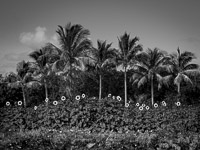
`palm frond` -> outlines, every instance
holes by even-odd
[[[196,58],[194,54],[194,53],[186,51],[180,54],[181,59],[182,58],[186,58],[190,57],[194,59],[195,58]],[[179,51],[180,51],[180,50],[179,49]]]
[[[143,78],[142,76],[138,82],[138,88],[145,84],[146,82],[147,84],[147,80],[148,81],[146,76],[143,76]]]
[[[171,74],[163,77],[162,76],[161,84],[168,86],[169,86],[172,81],[173,77]]]
[[[13,88],[18,88],[22,86],[22,82],[20,81],[15,81],[17,82],[8,83],[7,86]]]
[[[189,83],[193,84],[191,79],[185,74],[182,74],[182,76],[183,80],[187,83]]]
[[[67,48],[68,44],[67,46],[68,40],[65,36],[66,33],[65,32],[64,28],[63,27],[59,25],[57,31],[55,32],[57,32],[59,36],[58,40],[59,38],[59,42],[60,44],[62,49],[64,50],[68,50],[68,46]],[[65,31],[67,32],[69,31]]]
[[[77,46],[73,48],[73,55],[77,57],[84,54],[85,52],[86,51],[91,49],[91,45],[92,45],[91,41],[88,39],[83,39],[81,42],[76,45]]]
[[[135,38],[129,40],[129,45],[128,49],[130,50],[135,49],[136,43],[138,40],[139,42],[139,37],[135,37]]]
[[[200,75],[200,71],[197,69],[188,69],[184,71],[182,72],[190,77],[200,76],[198,75]]]
[[[191,70],[196,69],[196,71],[199,67],[199,65],[197,64],[188,64],[182,69],[185,70],[190,70],[193,69]]]
[[[134,59],[135,61],[137,58],[138,52],[141,52],[143,50],[141,45],[138,45],[133,48],[131,49],[133,50],[130,50],[127,56],[128,61],[130,61]]]
[[[183,79],[182,74],[183,73],[177,73],[179,74],[175,77],[174,82],[174,84],[177,85],[181,83]]]
[[[36,81],[31,81],[27,83],[26,86],[28,88],[35,88],[35,89],[42,85],[40,82]]]
[[[160,83],[161,82],[163,77],[159,74],[157,73],[155,74],[156,80]]]
[[[54,62],[52,66],[52,71],[57,72],[63,70],[66,64],[64,61],[65,60],[59,60],[55,62]]]

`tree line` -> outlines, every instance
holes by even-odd
[[[33,59],[33,62],[25,62],[24,60],[18,63],[16,69],[16,73],[8,73],[5,77],[1,76],[1,88],[6,87],[19,89],[20,88],[23,100],[24,107],[27,107],[27,92],[31,90],[35,91],[39,89],[45,93],[44,99],[49,99],[49,94],[53,98],[57,98],[59,94],[65,95],[70,99],[78,93],[87,91],[90,96],[98,96],[100,101],[102,98],[102,92],[104,97],[106,93],[114,91],[122,96],[126,105],[130,98],[137,100],[150,95],[151,106],[155,104],[155,91],[159,99],[169,91],[173,93],[175,89],[178,102],[181,100],[182,91],[186,88],[190,91],[195,88],[195,93],[198,98],[199,82],[199,65],[192,62],[196,57],[192,52],[187,51],[183,52],[178,48],[176,53],[169,54],[165,51],[163,51],[158,48],[144,50],[141,44],[138,44],[139,40],[137,36],[133,38],[125,32],[124,34],[118,37],[118,48],[113,48],[111,43],[107,43],[107,41],[97,40],[97,47],[94,47],[91,40],[89,39],[90,31],[79,24],[74,24],[68,23],[65,27],[58,26],[57,32],[59,39],[59,48],[51,43],[48,43],[43,47],[30,53],[29,57]],[[117,81],[110,81],[114,79]],[[6,101],[4,99],[0,101]]]

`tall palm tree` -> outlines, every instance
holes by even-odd
[[[88,58],[88,63],[89,63],[93,66],[94,66],[99,75],[99,100],[101,100],[102,96],[102,74],[103,70],[111,64],[111,63],[114,64],[114,58],[116,57],[116,53],[117,53],[115,49],[111,48],[112,43],[108,44],[107,45],[106,41],[102,41],[98,40],[97,43],[97,48],[95,48],[91,49],[91,55],[88,55],[89,59]]]
[[[133,63],[135,58],[139,51],[142,51],[142,46],[140,45],[136,45],[136,42],[140,40],[139,39],[138,37],[133,38],[130,38],[130,35],[125,32],[124,35],[123,35],[118,38],[119,48],[117,59],[118,65],[122,65],[122,67],[124,71],[124,80],[125,96],[125,105],[127,102],[127,74],[127,68],[131,65],[129,64]]]
[[[30,87],[28,88],[35,88],[33,87],[37,88],[40,84],[41,85],[37,80],[34,80],[33,76],[32,78],[32,73],[33,73],[31,68],[32,64],[29,62],[25,62],[24,60],[20,62],[17,65],[17,66],[16,70],[17,74],[13,74],[13,77],[16,79],[14,80],[8,84],[11,87],[20,87],[22,88],[23,100],[24,107],[26,107],[27,103],[26,105],[26,92],[25,94],[26,88]]]
[[[73,77],[77,75],[78,74],[75,74],[76,71],[81,69],[84,67],[83,62],[89,49],[91,49],[91,41],[87,38],[90,34],[89,30],[85,29],[82,25],[77,24],[73,25],[69,22],[65,27],[59,26],[58,27],[57,31],[62,52],[60,59],[55,62],[53,66],[53,70],[56,72],[61,72],[61,73],[69,83],[69,87],[67,88],[66,86],[66,90],[68,91],[69,96],[71,96],[73,89],[72,91],[73,86],[72,85],[73,81]]]
[[[169,85],[170,81],[173,81],[174,83],[177,87],[177,90],[179,97],[181,93],[180,89],[182,81],[183,82],[189,83],[193,84],[191,77],[195,76],[200,73],[199,72],[198,67],[199,69],[199,65],[194,63],[191,63],[193,59],[195,59],[196,58],[194,54],[191,52],[186,51],[182,53],[181,52],[179,48],[178,48],[176,53],[169,55],[168,60],[167,62],[166,60],[166,65],[167,69],[170,74],[164,77],[163,79],[163,83]]]
[[[164,53],[165,52],[158,50],[160,49],[154,48],[156,49],[149,49],[145,52],[140,53],[137,58],[138,63],[134,65],[134,74],[133,74],[131,79],[133,82],[133,84],[137,84],[139,88],[142,84],[143,85],[149,81],[150,81],[151,87],[151,101],[153,106],[154,104],[154,81],[156,80],[161,83],[162,77],[160,74],[164,68],[163,64],[166,60]]]
[[[48,98],[48,94],[47,79],[48,76],[51,72],[52,71],[51,66],[52,66],[51,64],[60,58],[61,51],[57,47],[50,43],[49,43],[45,45],[45,46],[38,50],[36,50],[30,53],[29,56],[31,58],[35,61],[36,66],[35,67],[34,76],[39,76],[39,80],[44,84],[45,90],[45,94],[46,98]]]

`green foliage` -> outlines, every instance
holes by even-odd
[[[194,132],[199,132],[200,130],[198,114],[199,114],[199,106],[195,107],[174,106],[173,108],[169,107],[165,107],[160,105],[158,108],[150,108],[148,111],[144,108],[142,111],[131,102],[129,107],[124,107],[124,101],[118,101],[116,97],[106,97],[100,102],[95,98],[84,97],[80,96],[80,100],[75,100],[79,98],[77,97],[71,101],[67,99],[66,101],[58,100],[58,103],[55,107],[52,100],[48,106],[44,104],[39,105],[36,110],[32,107],[26,109],[18,106],[16,107],[9,106],[1,109],[1,114],[0,116],[2,121],[0,125],[2,131],[7,131],[11,130],[14,131],[25,130],[38,129],[41,127],[56,129],[67,128],[88,129],[92,132],[99,132],[112,131],[122,133],[129,131],[138,131],[142,132],[149,131],[154,131],[159,128],[164,129],[171,129],[174,133],[191,131]]]
[[[200,149],[200,134],[200,121],[199,117],[200,115],[199,106],[185,107],[174,107],[173,109],[169,107],[159,106],[159,108],[150,108],[150,110],[144,110],[140,111],[132,102],[128,108],[123,106],[123,101],[118,101],[116,97],[106,97],[100,102],[95,98],[89,98],[84,95],[80,95],[80,101],[78,96],[74,98],[74,101],[64,100],[66,101],[59,100],[57,105],[50,104],[48,107],[43,104],[39,105],[36,110],[32,108],[14,107],[11,106],[1,109],[0,118],[2,121],[0,124],[0,134],[2,132],[1,149],[65,149],[70,147],[73,149],[90,149],[112,149],[153,149],[167,150],[172,149]]]
[[[10,105],[16,105],[16,102],[21,100],[23,99],[22,94],[22,92],[21,88],[12,88],[8,86],[7,87],[7,83],[0,83],[0,107],[1,107],[5,106],[7,101],[8,101],[12,104]]]
[[[41,128],[36,130],[26,131],[25,132],[21,131],[16,133],[11,136],[4,136],[0,141],[0,148],[9,150],[12,149],[18,150],[19,149],[38,149],[42,150],[47,149],[51,150],[76,149],[88,149],[97,150],[95,149],[102,150],[120,149],[149,150],[176,150],[180,149],[189,150],[198,150],[200,147],[200,135],[196,133],[189,132],[185,135],[179,134],[175,137],[172,138],[165,134],[161,130],[153,133],[147,132],[143,133],[139,132],[127,132],[126,134],[110,132],[106,132],[99,134],[91,133],[86,130],[68,130],[64,129],[60,130]]]

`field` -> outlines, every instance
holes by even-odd
[[[170,105],[163,102],[157,105],[159,107],[147,107],[146,104],[130,103],[128,107],[125,107],[120,97],[108,97],[99,102],[94,98],[80,97],[72,102],[68,100],[62,100],[50,102],[48,105],[44,104],[30,108],[24,108],[20,106],[8,106],[1,109],[0,115],[1,119],[0,130],[0,148],[3,149],[46,149],[60,150],[69,149],[131,149],[142,150],[146,149],[157,150],[169,150],[174,149],[195,150],[200,149],[200,106],[194,106]]]

